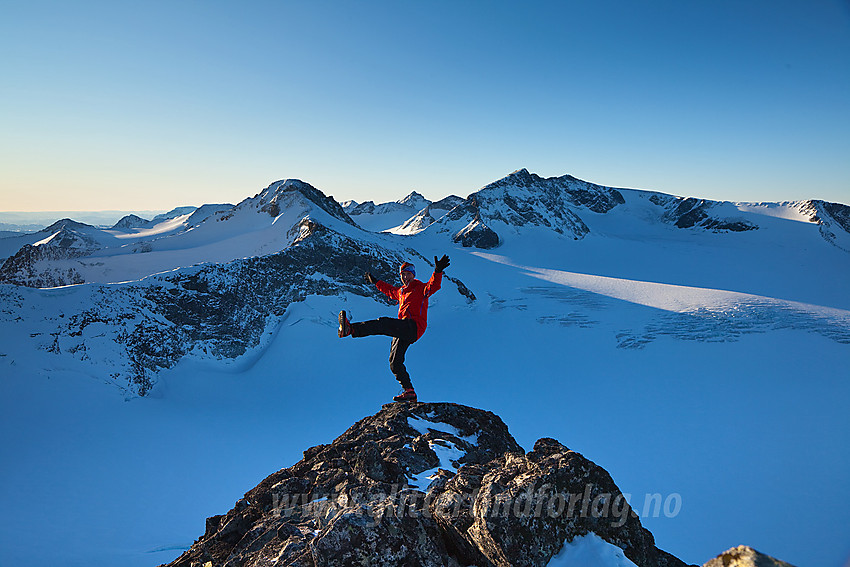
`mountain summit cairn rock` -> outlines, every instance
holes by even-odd
[[[730,549],[715,558],[705,563],[703,567],[794,567],[793,565],[761,553],[748,546],[741,545]]]
[[[490,412],[450,403],[387,404],[376,414],[360,420],[330,444],[307,449],[302,460],[269,476],[247,494],[227,514],[206,519],[206,533],[170,566],[237,565],[345,566],[350,565],[395,566],[545,566],[566,542],[591,532],[622,549],[628,558],[641,567],[685,565],[680,560],[655,547],[653,535],[643,527],[607,471],[553,439],[539,439],[530,453],[524,453],[499,417]]]

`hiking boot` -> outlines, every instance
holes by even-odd
[[[339,314],[339,321],[338,336],[341,338],[346,337],[351,335],[351,328],[350,323],[346,315],[346,311],[342,310]]]
[[[393,400],[397,402],[417,402],[417,396],[413,388],[405,390],[400,394],[393,397]]]

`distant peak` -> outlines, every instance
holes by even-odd
[[[254,198],[262,210],[267,212],[274,217],[280,214],[280,207],[284,200],[284,196],[296,193],[333,216],[351,225],[356,224],[336,201],[308,183],[298,179],[284,179],[272,183]]]
[[[308,185],[303,181],[299,179],[295,178],[289,178],[287,179],[279,180],[270,184],[270,188],[279,189],[290,188],[299,188]]]
[[[95,228],[91,225],[76,221],[69,218],[65,218],[55,222],[41,231],[42,232],[54,232],[58,230],[81,228]]]
[[[408,195],[396,203],[420,210],[431,203],[430,202],[422,195],[416,191],[413,191]]]
[[[128,214],[122,218],[111,227],[113,230],[137,228],[149,225],[149,221],[134,214]]]
[[[155,216],[151,221],[152,225],[153,224],[167,220],[173,219],[177,217],[193,213],[197,208],[193,206],[181,206],[175,208],[168,212]]]
[[[541,178],[535,174],[530,173],[526,168],[522,168],[513,172],[507,176],[491,184],[497,186],[506,186],[510,185],[527,187],[533,184]]]
[[[411,199],[424,198],[424,196],[414,190],[409,194],[399,201],[402,202],[402,203],[406,201]]]
[[[742,545],[730,549],[707,562],[704,567],[793,567],[791,564],[762,553],[748,546]]]

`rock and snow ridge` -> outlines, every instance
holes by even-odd
[[[520,234],[528,227],[543,227],[561,236],[576,240],[582,239],[592,231],[589,219],[597,215],[613,214],[625,204],[646,200],[651,206],[642,208],[640,221],[669,225],[677,228],[724,233],[745,232],[760,228],[754,213],[761,213],[754,204],[719,202],[690,197],[686,198],[654,192],[606,187],[584,181],[569,175],[550,178],[543,178],[524,169],[520,169],[472,194],[441,218],[417,221],[413,228],[397,232],[409,235],[426,229],[449,235],[453,241],[467,247],[486,249],[494,248],[503,243],[505,238]],[[798,215],[820,225],[824,240],[850,252],[850,206],[814,200],[781,204],[782,209],[790,209],[789,214]]]
[[[580,240],[597,231],[607,216],[622,225],[667,226],[682,230],[716,233],[720,236],[759,230],[766,217],[795,219],[816,224],[824,241],[850,252],[850,206],[816,200],[774,204],[724,203],[636,190],[604,187],[569,176],[543,178],[522,169],[488,185],[464,199],[452,196],[433,203],[415,192],[395,202],[381,204],[348,202],[343,206],[300,180],[282,180],[236,205],[205,205],[199,208],[179,208],[146,223],[143,218],[124,218],[108,231],[64,220],[35,234],[0,240],[0,254],[10,255],[0,267],[0,282],[31,287],[53,287],[89,282],[110,283],[140,279],[148,275],[206,262],[220,263],[246,257],[263,255],[285,248],[292,240],[286,232],[313,211],[324,224],[339,222],[373,231],[384,231],[399,235],[435,234],[468,248],[491,249],[537,228],[571,240]]]
[[[362,227],[377,232],[385,231],[400,234],[409,234],[424,228],[434,220],[434,215],[438,218],[459,204],[463,202],[462,198],[455,196],[450,196],[435,202],[431,202],[415,191],[398,201],[379,204],[369,201],[358,203],[354,201],[347,201],[342,204],[344,210]],[[410,224],[417,218],[421,219],[414,225]],[[421,218],[427,218],[429,222],[423,222]]]
[[[69,220],[57,222],[35,236],[0,267],[0,292],[4,306],[0,320],[21,322],[24,308],[37,305],[37,318],[30,309],[23,325],[41,351],[87,363],[131,395],[145,395],[156,381],[156,373],[190,354],[230,362],[263,345],[290,305],[312,295],[357,295],[384,299],[361,280],[363,270],[392,274],[401,261],[413,258],[429,263],[414,247],[430,234],[437,241],[451,239],[464,246],[491,248],[533,229],[571,240],[583,238],[607,221],[607,232],[631,224],[665,229],[665,237],[682,230],[700,230],[712,238],[735,238],[737,229],[753,233],[759,217],[793,218],[806,223],[816,223],[824,241],[850,251],[850,206],[814,201],[770,205],[713,203],[632,190],[605,188],[567,176],[545,179],[521,169],[463,199],[452,197],[427,205],[391,234],[378,234],[362,229],[340,204],[302,180],[281,180],[237,205],[214,205],[172,211],[153,225],[138,227],[135,218],[112,230],[103,230]],[[618,334],[620,347],[641,347],[652,337]],[[546,273],[539,277],[581,288],[575,277]],[[460,295],[471,301],[476,296],[459,281],[447,277]],[[836,341],[847,341],[844,322],[829,331]],[[422,197],[415,193],[392,205],[409,208],[405,203],[423,204]],[[54,291],[22,290],[83,284],[95,284]],[[626,284],[617,278],[611,285],[618,288]]]
[[[307,449],[301,462],[272,474],[244,495],[227,514],[207,518],[205,534],[169,566],[178,567],[207,564],[319,566],[365,564],[376,566],[544,566],[569,554],[583,558],[593,551],[600,557],[626,558],[640,567],[685,567],[683,562],[656,547],[652,534],[645,528],[605,469],[552,439],[540,439],[528,454],[518,445],[500,418],[493,413],[451,403],[387,404],[378,413],[360,420],[330,444]]]
[[[101,230],[87,226],[85,234],[74,227],[75,238],[87,237],[87,246],[70,249],[65,245],[56,252],[35,252],[26,244],[0,268],[0,282],[33,287],[55,287],[86,282],[109,283],[140,280],[153,274],[205,263],[221,263],[278,252],[290,245],[297,237],[295,227],[307,216],[333,228],[355,225],[336,202],[308,184],[295,180],[284,180],[272,184],[260,193],[235,205],[207,205],[197,208],[179,208],[140,227],[133,219],[112,230]],[[57,273],[72,275],[67,278],[48,276]]]
[[[495,248],[502,240],[498,232],[515,231],[527,226],[545,227],[561,235],[580,240],[590,230],[575,211],[582,208],[595,212],[605,213],[625,201],[618,190],[585,182],[570,176],[545,179],[521,169],[500,180],[492,183],[472,194],[462,203],[431,225],[428,229],[450,234],[453,241],[462,245],[480,248]]]
[[[271,184],[267,189],[224,212],[217,212],[193,227],[184,225],[190,214],[181,215],[165,223],[175,223],[173,231],[142,243],[144,249],[134,254],[140,244],[134,240],[130,250],[96,245],[91,255],[70,250],[85,234],[72,241],[64,225],[48,243],[27,247],[5,263],[6,281],[17,285],[0,287],[0,322],[25,328],[36,348],[46,354],[68,358],[90,367],[91,372],[123,389],[128,396],[145,396],[155,383],[158,371],[171,367],[186,356],[229,362],[265,345],[285,316],[289,305],[304,300],[308,295],[363,296],[385,303],[385,297],[362,278],[365,271],[392,274],[403,261],[413,259],[427,264],[427,260],[396,237],[372,234],[357,227],[337,203],[313,187],[294,179]],[[25,289],[33,284],[65,285],[84,281],[75,268],[52,277],[52,266],[84,257],[94,269],[105,264],[118,270],[125,261],[133,268],[144,269],[143,260],[149,256],[154,274],[140,273],[141,279],[120,283],[101,283],[50,290]],[[475,296],[459,281],[447,276],[445,286],[471,302]],[[21,325],[21,315],[37,304],[39,309]],[[62,255],[51,264],[42,265],[53,259],[54,241]],[[215,255],[212,261],[199,263],[205,253]],[[158,258],[176,265],[156,264]],[[41,266],[38,272],[31,275],[32,266]]]

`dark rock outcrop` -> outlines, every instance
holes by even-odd
[[[207,519],[205,534],[170,566],[179,567],[202,565],[255,566],[271,564],[307,566],[390,565],[433,566],[545,566],[565,543],[590,531],[624,550],[626,556],[641,567],[685,565],[680,560],[655,548],[652,535],[643,527],[606,471],[552,439],[539,439],[532,452],[525,454],[498,417],[490,412],[448,403],[388,404],[381,411],[356,423],[332,443],[308,449],[299,463],[274,473],[249,492],[226,514]]]
[[[0,284],[9,284],[29,287],[48,288],[83,283],[84,279],[78,271],[70,267],[63,269],[39,266],[39,263],[60,259],[74,258],[85,254],[73,249],[58,249],[54,247],[42,246],[33,246],[26,244],[15,255],[6,259],[0,268]]]
[[[850,206],[819,200],[810,200],[802,203],[801,212],[809,217],[810,221],[817,224],[822,237],[831,244],[846,251],[850,252],[850,215]],[[840,237],[840,233],[845,233]]]
[[[735,232],[741,232],[758,229],[760,227],[742,219],[723,218],[715,214],[713,210],[722,203],[703,199],[674,197],[667,195],[656,194],[650,197],[650,201],[667,209],[661,219],[683,229],[694,228],[700,228],[716,232],[726,231]]]
[[[465,247],[474,247],[484,249],[489,249],[497,247],[500,243],[499,235],[485,224],[481,219],[479,214],[476,214],[472,221],[465,227],[460,230],[452,237],[452,241],[460,244]]]
[[[735,548],[731,548],[713,559],[705,563],[703,567],[795,567],[792,565],[761,553],[748,546],[741,545]]]
[[[439,522],[452,536],[452,542],[464,541],[463,549],[481,551],[491,563],[499,566],[522,565],[545,565],[559,550],[564,541],[592,532],[623,549],[626,556],[638,565],[680,565],[680,561],[655,547],[653,535],[644,528],[607,472],[578,453],[571,451],[553,439],[537,440],[533,450],[526,455],[509,455],[482,468],[465,467],[447,484],[444,491],[431,507]],[[461,494],[470,491],[478,493],[475,505],[468,515],[453,518],[439,510],[453,510],[451,503],[458,501]],[[464,559],[475,562],[474,553]]]
[[[46,237],[37,245],[25,245],[15,254],[5,260],[0,268],[0,284],[10,284],[31,287],[55,287],[80,283],[84,281],[82,277],[75,269],[68,267],[57,268],[50,263],[59,260],[65,260],[84,257],[102,248],[101,244],[89,233],[97,231],[94,227],[65,218],[40,231]]]

